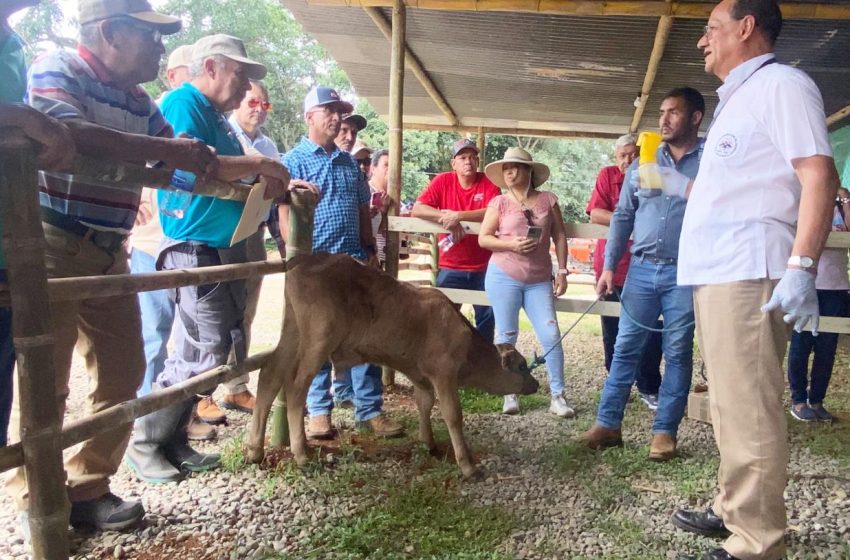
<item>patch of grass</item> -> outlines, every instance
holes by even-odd
[[[850,456],[847,452],[850,447],[850,424],[843,422],[834,423],[829,425],[821,423],[801,423],[789,418],[789,430],[799,444],[807,447],[812,454],[830,457],[837,461],[839,466],[843,470],[850,470]]]
[[[222,447],[221,452],[221,468],[227,472],[234,473],[243,469],[247,463],[243,453],[243,436],[241,435],[234,438],[227,440]]]
[[[388,485],[383,488],[384,495],[380,497],[375,505],[354,516],[341,519],[323,528],[312,536],[312,542],[320,545],[304,553],[302,557],[311,558],[339,557],[350,558],[459,558],[481,560],[506,560],[509,556],[496,550],[518,524],[513,516],[500,508],[469,505],[454,493],[434,484],[412,484],[407,486],[401,485]]]
[[[459,391],[461,406],[464,413],[480,414],[485,413],[501,413],[503,401],[503,396],[494,395],[472,388],[461,388]],[[528,411],[549,407],[549,398],[546,394],[536,393],[531,395],[523,395],[519,397],[521,410]]]

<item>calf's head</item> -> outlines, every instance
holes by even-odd
[[[531,374],[525,358],[510,344],[498,344],[494,347],[489,345],[487,360],[483,356],[479,356],[475,367],[468,369],[464,385],[471,386],[496,395],[517,394],[527,395],[535,393],[539,388],[539,383]]]

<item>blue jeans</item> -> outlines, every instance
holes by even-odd
[[[639,393],[657,396],[661,382],[660,368],[662,357],[662,338],[660,332],[650,332],[649,338],[643,353],[635,384]],[[605,365],[606,371],[610,371],[614,353],[614,348],[619,327],[619,316],[601,316],[602,333]],[[603,295],[602,301],[620,302],[619,297],[616,291],[614,293]],[[663,324],[660,320],[653,327],[662,328]]]
[[[797,333],[795,330],[792,334],[788,358],[788,378],[793,404],[804,403],[821,404],[825,397],[832,373],[839,334],[822,332],[815,338],[811,332]],[[847,317],[849,299],[847,290],[817,290],[820,315],[825,316]],[[811,385],[809,390],[808,368],[809,356],[814,352],[811,369]]]
[[[379,415],[382,411],[383,399],[382,371],[380,367],[372,364],[361,364],[337,373],[338,378],[349,379],[353,390],[353,398],[355,410],[355,421],[364,422]],[[307,409],[310,416],[330,414],[333,408],[333,399],[330,392],[331,386],[331,372],[332,366],[331,362],[326,362],[319,371],[311,383],[307,396]]]
[[[676,264],[654,264],[639,257],[633,257],[621,297],[623,306],[611,369],[604,385],[597,415],[597,424],[610,429],[620,428],[628,398],[639,367],[644,347],[650,333],[636,323],[653,326],[663,313],[665,331],[662,335],[662,347],[666,365],[659,392],[659,403],[653,426],[653,433],[667,433],[675,436],[684,413],[692,378],[694,319],[692,290],[690,286],[678,286],[676,282],[677,268]]]
[[[12,311],[10,307],[0,307],[0,447],[5,447],[7,443],[7,435],[13,398],[13,376],[15,364],[15,356],[12,327]],[[0,282],[6,282],[6,275],[5,270],[0,270]]]
[[[524,309],[533,327],[544,353],[549,352],[545,359],[551,395],[561,395],[564,390],[564,356],[554,304],[553,287],[551,281],[527,284],[514,279],[492,263],[487,268],[485,286],[494,313],[496,329],[495,342],[515,344],[519,333],[519,310]]]
[[[164,369],[164,365],[167,358],[167,344],[171,334],[175,313],[175,304],[167,289],[137,293],[141,311],[142,329],[146,366],[144,379],[138,393],[139,397],[149,394],[151,390],[151,384],[156,380],[156,376]],[[156,272],[156,257],[134,248],[131,253],[130,266],[132,274]]]
[[[436,281],[436,287],[461,289],[485,291],[485,272],[471,272],[446,269],[439,269]],[[475,305],[474,308],[476,330],[482,335],[492,344],[494,340],[494,334],[495,324],[493,311],[490,306],[481,306]]]

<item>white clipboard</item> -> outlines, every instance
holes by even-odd
[[[266,186],[265,181],[261,180],[253,185],[247,199],[241,216],[230,242],[230,247],[245,239],[257,232],[260,226],[267,218],[273,201],[264,199],[264,193]]]

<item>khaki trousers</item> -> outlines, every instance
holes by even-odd
[[[789,326],[782,321],[782,312],[762,313],[759,308],[768,301],[776,282],[765,279],[695,287],[694,295],[698,340],[707,368],[711,415],[715,437],[721,458],[718,476],[719,491],[713,509],[732,533],[723,546],[727,552],[743,560],[775,560],[784,556],[786,519],[784,497],[789,452],[785,411],[782,400],[785,388],[783,360],[788,342]]]
[[[84,359],[90,380],[86,414],[96,413],[121,402],[134,399],[144,375],[145,366],[138,299],[134,293],[130,295],[51,304],[57,401],[56,406],[61,416],[65,413],[72,357],[75,348]],[[109,479],[120,465],[133,425],[128,423],[98,435],[76,447],[65,462],[69,500],[73,502],[95,499],[109,492]],[[127,255],[124,249],[111,254],[72,234],[43,223],[46,243],[46,265],[49,278],[119,274],[128,273]],[[7,490],[21,509],[26,508],[27,484],[23,468],[12,470],[7,479]],[[13,443],[20,440],[20,400],[15,396],[9,434]]]

